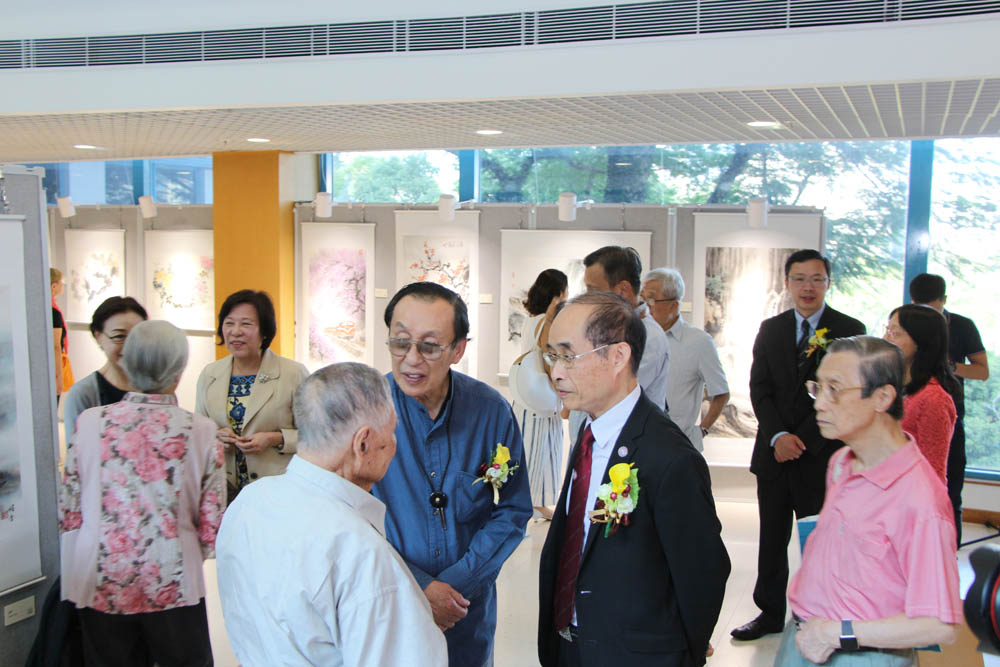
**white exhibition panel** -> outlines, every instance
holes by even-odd
[[[457,366],[457,370],[477,378],[478,365],[479,283],[479,211],[456,211],[454,222],[441,221],[437,210],[395,211],[396,251],[396,290],[414,281],[427,281],[439,283],[458,293],[467,304],[470,321],[470,339],[464,357]]]
[[[143,304],[150,318],[166,320],[183,329],[209,331],[215,330],[214,291],[214,255],[212,230],[157,231],[145,231],[144,295]]]
[[[215,337],[214,332],[212,335],[200,334],[187,336],[188,346],[188,363],[175,393],[180,407],[194,412],[195,406],[197,380],[202,370],[209,364],[216,360],[216,352]]]
[[[66,311],[64,315],[67,321],[89,323],[94,310],[108,297],[125,295],[125,230],[86,230],[70,229],[65,231],[65,243],[66,265],[63,271],[66,284],[65,295]]]
[[[693,306],[692,323],[705,329],[714,339],[730,388],[730,404],[710,432],[712,436],[749,439],[753,438],[757,427],[749,397],[749,378],[753,345],[761,321],[793,306],[784,286],[784,262],[793,251],[805,248],[820,249],[823,237],[823,217],[815,213],[768,215],[766,229],[750,228],[746,213],[695,212],[693,284],[688,289]]]
[[[502,229],[501,234],[501,271],[498,374],[505,375],[521,349],[522,327],[528,316],[522,303],[529,289],[541,271],[551,268],[562,270],[569,278],[569,297],[585,292],[583,259],[591,252],[604,246],[617,245],[634,248],[639,254],[644,272],[650,268],[652,232]]]
[[[41,577],[42,573],[39,542],[39,519],[29,367],[27,310],[25,292],[24,239],[20,218],[0,222],[0,564],[0,592]],[[31,335],[51,335],[47,332],[32,331]]]
[[[296,358],[313,371],[332,363],[352,361],[373,365],[375,309],[374,282],[375,226],[369,223],[328,223],[310,222],[300,224],[300,245],[296,254],[299,273],[297,287],[299,295],[296,322]]]

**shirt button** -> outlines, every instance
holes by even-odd
[[[436,477],[436,473],[437,472],[433,471],[429,473],[432,478]]]
[[[254,472],[255,473],[250,473],[249,477],[252,479],[256,479],[258,478],[258,474]]]
[[[440,556],[440,549],[435,549],[434,551],[434,555],[436,556]]]

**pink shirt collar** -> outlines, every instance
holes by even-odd
[[[887,489],[902,476],[920,461],[923,457],[912,435],[904,432],[908,442],[888,458],[872,468],[867,469],[858,473],[853,473],[852,462],[857,459],[852,449],[844,456],[842,465],[850,475],[855,474],[864,478],[883,489]]]

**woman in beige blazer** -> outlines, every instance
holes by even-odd
[[[272,302],[265,292],[242,290],[229,296],[220,308],[217,334],[231,354],[204,367],[198,380],[195,411],[212,419],[219,426],[218,435],[226,450],[226,473],[229,501],[245,486],[260,477],[282,474],[295,451],[298,437],[292,410],[293,393],[309,372],[302,364],[275,354],[268,349],[276,333],[276,319]]]

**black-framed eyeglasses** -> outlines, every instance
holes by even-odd
[[[571,368],[577,359],[606,348],[616,344],[622,341],[618,341],[603,345],[588,351],[571,355],[548,352],[543,353],[543,358],[551,367],[555,366],[557,362],[562,362],[565,368]]]
[[[678,301],[678,299],[674,298],[663,298],[661,299],[647,298],[643,301],[648,304],[651,303],[665,302],[669,302]]]
[[[842,393],[851,390],[865,388],[862,386],[840,387],[835,385],[825,385],[813,380],[805,381],[805,386],[807,393],[813,400],[817,400],[824,391],[825,391],[831,403],[837,404]]]
[[[386,342],[391,355],[400,358],[407,355],[411,346],[416,346],[418,354],[427,361],[434,361],[438,359],[442,356],[444,349],[451,346],[425,341],[419,341],[408,338],[389,338]]]

